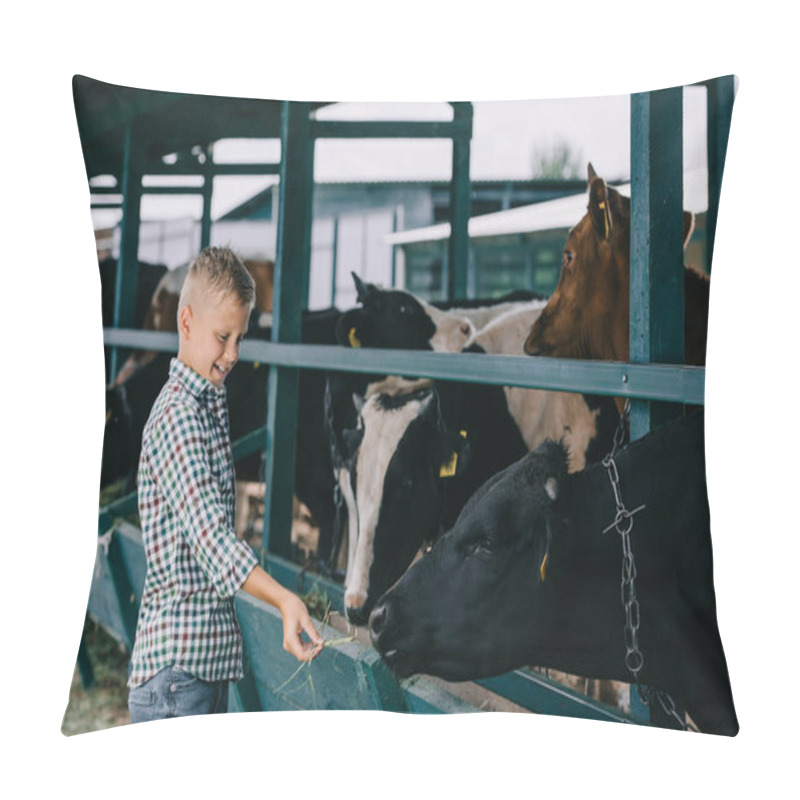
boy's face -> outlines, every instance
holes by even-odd
[[[240,343],[247,330],[250,311],[249,305],[240,303],[235,295],[230,294],[220,299],[206,296],[182,309],[179,320],[180,344],[178,358],[198,374],[212,382],[217,388],[221,388],[228,374],[238,360]]]

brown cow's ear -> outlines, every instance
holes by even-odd
[[[609,203],[608,191],[604,180],[596,177],[591,183],[589,190],[589,204],[588,209],[596,232],[599,238],[606,240],[610,238],[612,231],[612,220]]]
[[[685,249],[693,232],[695,221],[694,215],[690,212],[684,210],[683,231],[683,247]]]
[[[591,184],[597,177],[597,175],[590,161],[588,164],[588,177],[589,187]]]

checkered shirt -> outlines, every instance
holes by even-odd
[[[236,680],[242,678],[242,643],[232,599],[258,561],[250,547],[234,535],[235,482],[225,393],[176,358],[171,359],[169,377],[154,404],[144,431],[138,476],[139,509],[147,566],[128,684],[137,687],[166,666],[176,665],[207,681]]]

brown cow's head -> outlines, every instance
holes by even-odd
[[[630,200],[606,184],[588,164],[589,198],[587,213],[570,232],[564,248],[559,282],[547,305],[532,327],[525,344],[525,352],[530,355],[627,361],[629,356]],[[690,213],[684,212],[684,243],[691,232],[693,219]]]

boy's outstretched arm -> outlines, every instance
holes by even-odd
[[[282,617],[284,638],[283,647],[300,661],[309,661],[316,657],[323,647],[323,640],[317,631],[302,600],[296,595],[282,586],[259,566],[255,566],[241,587],[244,591],[277,608]],[[302,642],[301,632],[305,632],[312,642]]]

